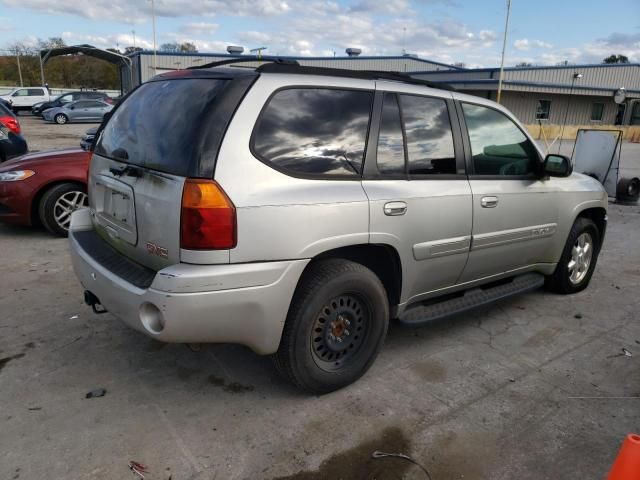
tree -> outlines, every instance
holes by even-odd
[[[57,48],[65,47],[67,46],[64,40],[60,37],[49,37],[47,40],[38,39],[37,44],[39,50]]]
[[[160,45],[160,51],[169,52],[176,52],[180,51],[180,45],[176,42],[168,42],[170,43],[165,43]]]
[[[630,62],[627,56],[618,54],[619,55],[613,54],[603,59],[603,63],[606,64],[612,64],[621,63],[625,64]]]
[[[180,52],[197,53],[198,51],[194,43],[188,42],[183,42],[180,46],[179,48]]]
[[[123,53],[118,49],[116,48],[107,48],[106,50],[114,53],[121,54]]]
[[[520,62],[515,65],[515,67],[528,67],[532,66],[532,63],[526,62]]]

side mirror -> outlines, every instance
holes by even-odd
[[[571,175],[573,168],[570,161],[568,157],[562,155],[554,154],[548,154],[544,160],[543,169],[543,173],[546,175],[556,177],[567,177]]]
[[[74,104],[73,106],[72,104],[69,108],[70,110],[74,110],[75,108]]]

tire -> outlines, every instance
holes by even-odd
[[[294,295],[285,324],[279,348],[272,358],[279,373],[302,390],[316,394],[328,393],[353,383],[365,373],[374,361],[384,342],[389,322],[389,309],[386,291],[377,275],[362,265],[345,259],[331,259],[312,265],[303,275]]]
[[[51,233],[55,235],[64,237],[68,235],[68,228],[70,221],[71,213],[77,209],[88,205],[88,198],[86,194],[86,187],[79,184],[71,183],[64,183],[53,186],[45,192],[40,201],[38,210],[40,220],[44,227]]]
[[[55,115],[54,120],[57,124],[62,125],[66,124],[68,121],[68,117],[65,115],[60,113]]]
[[[554,273],[546,278],[545,284],[548,290],[561,294],[572,294],[583,290],[588,286],[597,262],[600,249],[600,242],[601,236],[597,226],[592,220],[584,217],[578,217],[574,223],[571,229],[560,260]],[[589,244],[589,253],[584,250],[586,244]],[[569,265],[573,262],[573,268]]]
[[[616,192],[616,200],[623,202],[637,202],[640,196],[640,179],[636,177],[632,178],[625,178],[618,181]]]

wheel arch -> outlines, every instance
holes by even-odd
[[[576,219],[581,218],[587,218],[593,221],[596,225],[600,236],[600,240],[598,248],[601,248],[604,235],[606,230],[607,218],[607,212],[604,207],[600,206],[601,207],[592,207],[586,208],[582,210],[577,214]]]
[[[87,189],[87,184],[74,178],[69,178],[65,179],[56,179],[44,184],[40,186],[36,193],[32,198],[30,210],[30,219],[32,225],[40,225],[39,208],[42,198],[47,191],[59,185],[69,183],[81,186],[86,193]]]
[[[397,251],[393,246],[386,244],[356,244],[327,250],[319,254],[312,258],[305,268],[305,272],[313,265],[324,260],[334,258],[340,258],[358,263],[372,270],[378,277],[385,288],[389,302],[390,311],[392,318],[395,314],[396,308],[400,301],[402,289],[402,266],[400,257]]]

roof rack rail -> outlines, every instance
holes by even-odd
[[[201,69],[212,68],[227,65],[238,63],[244,63],[260,61],[261,62],[267,62],[280,65],[295,66],[300,64],[297,61],[284,59],[276,57],[272,57],[244,56],[242,57],[232,58],[208,63],[201,65],[189,67],[186,69]]]
[[[388,80],[426,86],[443,90],[456,91],[453,87],[445,83],[434,82],[413,77],[405,73],[399,72],[368,70],[353,70],[328,67],[302,66],[297,63],[287,63],[275,62],[262,65],[256,68],[256,72],[263,73],[279,73],[302,74],[345,77],[350,78],[377,80]]]

